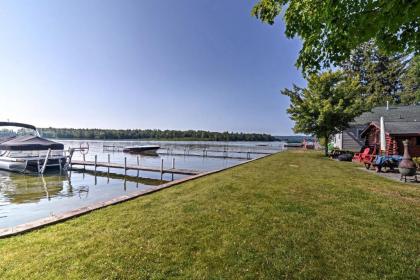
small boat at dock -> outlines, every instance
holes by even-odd
[[[123,148],[123,152],[128,153],[136,154],[153,155],[157,155],[157,150],[160,149],[160,146],[156,145],[142,145],[140,146],[135,146],[125,147]]]
[[[42,173],[47,169],[55,169],[60,170],[65,167],[67,159],[63,144],[59,143],[40,137],[37,128],[29,124],[6,122],[0,122],[0,127],[8,127],[0,130],[0,169],[15,172],[37,172]]]
[[[287,143],[283,145],[285,146],[283,147],[288,148],[299,148],[303,147],[303,143]]]

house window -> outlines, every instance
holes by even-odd
[[[361,139],[361,135],[364,130],[365,129],[357,129],[357,135],[358,139]]]
[[[420,146],[420,136],[416,137],[416,145],[419,146]]]

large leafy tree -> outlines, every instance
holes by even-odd
[[[332,65],[336,66],[349,57],[351,51],[363,43],[372,40],[376,42],[380,50],[389,53],[411,53],[420,51],[420,1],[416,0],[359,0],[355,1],[343,0],[261,0],[253,7],[252,14],[266,23],[273,24],[277,16],[282,13],[284,7],[284,18],[286,26],[286,36],[292,38],[297,36],[301,38],[303,43],[296,65],[306,73],[314,72]]]
[[[366,107],[372,107],[385,104],[388,100],[391,103],[397,104],[401,102],[402,78],[406,69],[407,57],[399,53],[388,55],[384,54],[376,45],[372,40],[363,44],[352,51],[349,58],[340,66],[350,75],[359,79],[362,88]]]
[[[410,62],[408,69],[402,79],[403,86],[404,90],[401,94],[401,99],[402,103],[407,104],[414,104],[420,102],[420,55],[416,55]]]
[[[292,89],[283,89],[282,94],[290,97],[291,104],[288,110],[291,119],[295,121],[294,132],[315,135],[318,139],[325,138],[325,154],[327,155],[328,151],[327,147],[328,141],[332,135],[338,133],[347,128],[349,124],[354,118],[362,113],[363,108],[361,98],[361,91],[359,81],[350,77],[341,71],[333,72],[329,71],[318,75],[314,74],[309,75],[308,84],[306,88],[301,88],[294,85]]]

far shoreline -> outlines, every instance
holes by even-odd
[[[53,139],[59,141],[63,140],[66,141],[73,141],[71,140],[80,141],[110,141],[108,142],[117,141],[125,142],[132,141],[153,141],[172,142],[170,141],[177,142],[184,142],[182,141],[189,142],[284,142],[286,141],[278,140],[220,140],[198,139],[188,139],[190,138],[182,139],[129,139],[103,139],[81,138],[58,138],[48,137],[48,139]]]

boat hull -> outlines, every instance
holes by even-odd
[[[26,172],[30,173],[33,172],[38,173],[44,164],[44,160],[36,160],[32,159],[16,161],[12,159],[8,160],[3,158],[4,159],[0,159],[0,169],[13,172],[19,172],[21,173]],[[46,166],[46,171],[61,170],[65,168],[66,162],[66,157],[49,159]]]
[[[3,170],[15,172],[24,172],[27,164],[26,161],[18,161],[0,160],[0,169]]]
[[[123,152],[127,153],[136,154],[153,155],[157,155],[157,150],[161,147],[157,146],[136,146],[134,147],[128,147],[123,149]]]

